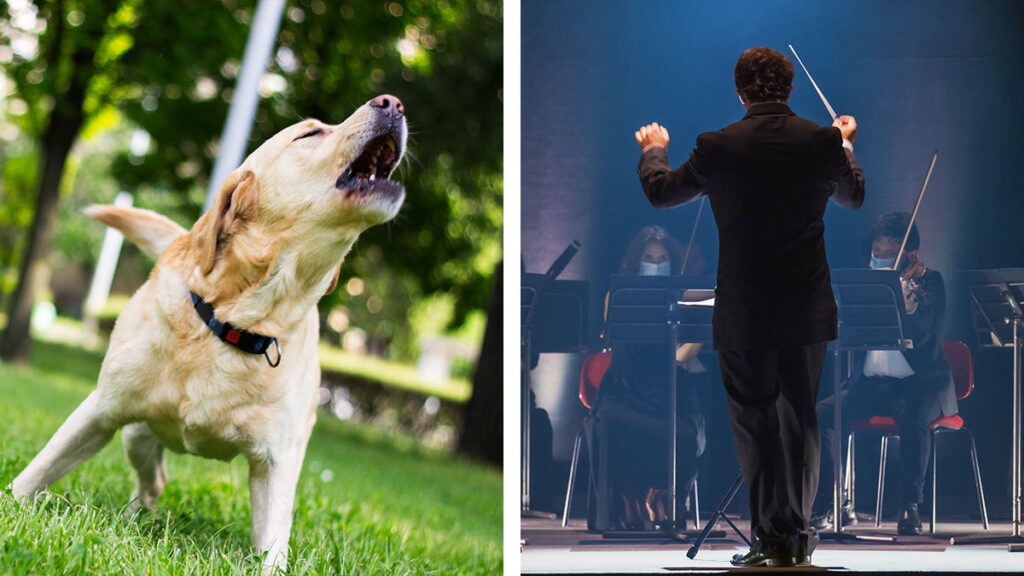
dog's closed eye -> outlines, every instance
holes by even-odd
[[[306,138],[323,134],[325,129],[320,128],[316,128],[292,140],[295,141]]]

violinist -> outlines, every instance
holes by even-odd
[[[843,384],[841,392],[843,433],[838,438],[846,438],[850,432],[846,427],[850,420],[878,416],[891,416],[897,421],[900,438],[899,487],[898,491],[900,511],[897,532],[901,535],[921,535],[922,529],[918,506],[922,501],[930,445],[929,425],[937,417],[957,414],[956,394],[951,370],[942,350],[946,304],[945,290],[942,275],[918,259],[920,239],[916,225],[910,226],[910,215],[904,212],[883,214],[872,228],[870,266],[874,269],[892,269],[903,238],[909,227],[904,254],[899,263],[909,324],[905,328],[914,344],[912,349],[867,352],[856,364],[851,378]],[[837,440],[833,425],[833,397],[820,401],[817,408],[822,440],[821,479],[811,522],[819,530],[833,526],[833,476],[832,447]],[[842,508],[843,525],[856,523],[855,512],[847,499]],[[847,449],[846,442],[842,442],[843,451]]]

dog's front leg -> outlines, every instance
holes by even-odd
[[[296,487],[302,463],[303,450],[296,447],[272,455],[270,461],[260,462],[250,462],[250,486],[253,523],[252,544],[265,553],[263,564],[263,574],[274,574],[278,568],[283,570],[287,567],[288,546],[293,518],[292,517]]]
[[[104,411],[99,392],[93,391],[66,420],[42,450],[12,482],[11,487],[13,495],[17,498],[25,498],[32,497],[44,490],[74,468],[96,453],[108,443],[117,427]]]
[[[125,454],[137,473],[137,482],[127,511],[134,512],[142,508],[153,509],[167,482],[167,469],[164,457],[164,447],[146,422],[137,422],[126,426],[122,430],[122,439]]]

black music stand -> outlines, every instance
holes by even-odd
[[[524,376],[522,390],[522,412],[521,511],[523,515],[556,518],[554,514],[533,512],[530,507],[530,424],[532,407],[530,401],[531,374],[533,355],[543,353],[580,353],[586,351],[586,325],[589,283],[582,281],[552,280],[545,274],[523,274],[521,282],[521,359]]]
[[[1007,543],[1009,551],[1014,551],[1013,546],[1024,542],[1022,532],[1022,436],[1022,349],[1024,338],[1024,268],[1006,268],[993,270],[959,271],[969,286],[973,322],[979,347],[986,348],[1009,348],[1013,350],[1012,399],[1012,493],[1011,497],[1012,515],[1012,530],[1009,536],[951,538],[951,544],[978,544]]]
[[[841,517],[842,491],[841,458],[842,451],[841,404],[841,353],[874,350],[901,350],[913,347],[913,342],[907,336],[904,330],[907,318],[902,289],[898,273],[892,270],[850,269],[831,270],[832,287],[838,310],[838,339],[828,345],[833,357],[834,424],[836,439],[833,448],[833,471],[834,475],[833,502],[833,532],[820,534],[825,539],[861,539],[877,541],[894,541],[895,537],[859,536],[844,534]]]
[[[749,547],[753,545],[747,537],[725,514],[725,510],[731,503],[742,484],[742,473],[737,475],[733,484],[722,499],[694,543],[687,551],[686,556],[691,559],[694,559],[705,541],[712,535],[712,531],[719,519],[724,520],[747,545]]]
[[[712,340],[711,318],[713,310],[711,306],[684,305],[680,302],[713,296],[715,277],[708,275],[659,276],[630,276],[614,275],[610,277],[607,322],[607,339],[613,350],[618,346],[641,344],[665,345],[666,360],[669,364],[669,395],[670,417],[669,478],[670,506],[669,531],[675,533],[677,524],[677,422],[676,417],[677,405],[675,345],[680,342],[711,344]],[[687,291],[695,291],[696,297],[683,297]]]

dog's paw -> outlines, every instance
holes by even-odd
[[[46,491],[40,490],[18,484],[17,478],[5,487],[5,491],[11,494],[16,501],[27,502],[32,500]]]
[[[134,495],[125,506],[123,510],[123,515],[126,517],[133,517],[142,514],[154,511],[156,507],[154,499],[149,499],[132,494]]]

